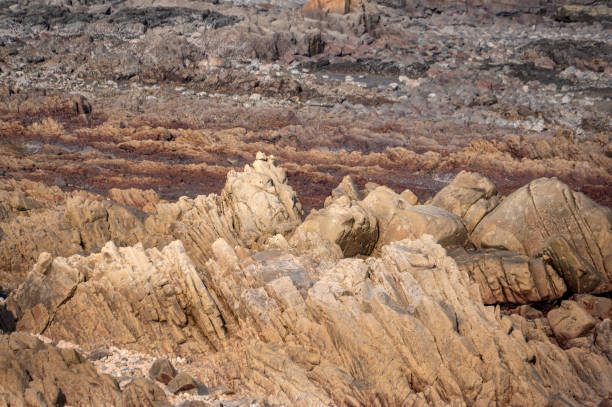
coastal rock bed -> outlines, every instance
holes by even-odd
[[[170,0],[142,2],[8,0],[0,2],[0,406],[139,406],[608,406],[612,401],[612,53],[611,10],[607,3],[522,2],[372,1],[213,2]]]
[[[140,7],[136,1],[114,4],[73,7],[13,5],[0,13],[0,171],[8,177],[31,179],[60,186],[64,190],[85,189],[105,195],[112,187],[155,189],[164,200],[219,191],[229,170],[252,161],[257,150],[277,156],[285,165],[306,208],[318,207],[344,175],[352,175],[359,185],[375,181],[399,190],[409,188],[426,201],[463,169],[486,173],[505,194],[540,176],[554,176],[610,207],[612,163],[610,86],[612,82],[610,32],[601,22],[567,24],[551,18],[518,13],[513,19],[475,9],[470,13],[450,8],[442,14],[416,15],[369,2],[365,13],[329,14],[321,20],[304,18],[299,9],[246,7],[192,3]]]

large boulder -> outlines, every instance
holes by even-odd
[[[493,249],[488,249],[470,252],[461,249],[451,252],[451,256],[455,259],[459,268],[466,271],[472,280],[478,284],[485,304],[499,304],[504,303],[525,304],[534,302],[555,300],[562,297],[567,289],[563,280],[552,267],[544,262],[542,258],[532,258],[508,251]]]
[[[369,255],[376,245],[379,233],[377,220],[368,210],[363,208],[355,201],[351,201],[348,196],[342,196],[321,210],[313,210],[299,227],[289,242],[295,246],[300,246],[304,236],[310,234],[319,234],[325,244],[338,245],[345,257],[350,257],[358,254]]]
[[[482,220],[474,230],[471,237],[476,246],[504,249],[529,256],[536,256],[545,251],[550,255],[555,266],[563,276],[569,288],[577,292],[599,292],[612,290],[612,211],[608,208],[598,205],[584,194],[573,191],[566,185],[556,179],[540,178],[514,192]]]
[[[378,218],[380,231],[379,248],[388,243],[408,238],[418,238],[425,234],[432,235],[437,242],[446,247],[461,246],[465,245],[468,239],[467,231],[460,217],[437,207],[426,205],[412,205],[405,199],[386,187],[378,187],[367,195],[360,205],[368,210]]]
[[[465,171],[461,171],[454,179],[451,183],[438,192],[428,204],[442,208],[460,217],[464,220],[468,233],[472,231],[484,216],[497,206],[501,200],[495,185],[491,181],[477,173],[473,173]]]

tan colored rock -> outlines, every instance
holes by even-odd
[[[153,189],[143,190],[133,188],[125,189],[111,188],[108,193],[109,199],[110,199],[123,206],[131,206],[146,212],[150,213],[154,212],[156,204],[160,202],[159,195]]]
[[[604,297],[595,296],[588,294],[578,294],[574,296],[574,300],[582,306],[589,314],[595,318],[605,319],[608,318],[608,319],[612,318],[612,299]]]
[[[362,194],[359,189],[355,182],[351,176],[345,176],[336,188],[333,189],[330,196],[326,198],[324,205],[326,207],[336,200],[343,196],[347,196],[350,200],[354,200],[358,201],[362,199]]]
[[[324,244],[337,244],[345,257],[351,257],[358,254],[369,255],[372,251],[377,242],[379,232],[377,219],[367,210],[362,207],[355,201],[351,201],[348,195],[343,195],[321,210],[313,210],[299,227],[294,236],[288,241],[295,246],[301,246],[300,240],[303,234],[319,234]]]
[[[161,250],[138,247],[116,248],[110,242],[100,254],[50,259],[45,255],[32,273],[38,273],[38,279],[31,278],[9,298],[9,304],[28,303],[31,316],[19,306],[19,329],[38,326],[48,304],[57,304],[61,295],[54,296],[48,291],[67,291],[77,279],[75,293],[45,314],[53,315],[43,332],[54,339],[68,339],[88,346],[96,342],[173,354],[188,354],[202,361],[201,373],[222,382],[231,383],[268,403],[301,406],[324,405],[368,405],[374,399],[385,405],[545,405],[553,398],[569,405],[594,404],[604,397],[612,365],[598,348],[590,352],[575,347],[566,352],[540,334],[544,328],[515,314],[510,319],[483,305],[479,288],[430,236],[419,239],[398,241],[381,248],[379,258],[360,259],[350,258],[324,262],[307,254],[299,257],[278,249],[256,253],[219,239],[211,245],[214,258],[207,262],[199,277],[178,241]],[[40,291],[46,299],[31,307],[24,296]]]
[[[585,292],[592,292],[597,293],[609,291],[612,287],[605,277],[577,252],[575,249],[563,236],[555,235],[548,240],[543,251],[546,255],[550,257],[552,263],[563,277],[571,291],[580,293]]]
[[[564,341],[580,337],[591,331],[595,326],[595,320],[589,315],[587,311],[574,301],[563,301],[560,307],[550,311],[547,316],[554,334],[559,340]]]
[[[379,221],[380,234],[379,247],[389,243],[407,238],[418,238],[425,234],[431,234],[438,243],[448,247],[465,245],[467,241],[467,232],[461,218],[437,207],[425,205],[412,205],[402,197],[386,187],[379,187],[368,194],[360,204],[374,215]]]
[[[39,253],[46,251],[58,256],[67,253],[76,253],[82,250],[79,232],[71,227],[65,220],[61,212],[45,209],[29,215],[16,217],[5,223],[0,222],[0,260],[1,266],[0,270],[1,286],[15,289],[23,280],[28,271],[37,260]]]
[[[185,373],[180,373],[170,381],[167,385],[168,391],[174,394],[179,394],[177,393],[193,390],[197,390],[198,385],[192,377]]]
[[[154,248],[146,250],[139,244],[133,247],[118,248],[111,242],[107,243],[99,253],[84,257],[77,255],[67,258],[52,258],[47,254],[42,256],[22,286],[7,299],[7,308],[18,318],[17,329],[46,335],[54,338],[87,345],[94,348],[110,344],[154,352],[199,352],[218,345],[220,338],[225,338],[225,331],[216,306],[187,255],[180,241],[176,241],[160,250]]]
[[[460,217],[464,220],[468,232],[472,232],[481,219],[498,205],[501,199],[494,184],[491,181],[477,173],[473,173],[465,171],[461,171],[448,186],[439,191],[429,203],[430,204],[444,209]]]
[[[526,304],[531,302],[548,301],[561,298],[567,289],[563,280],[552,267],[548,265],[540,258],[532,258],[507,251],[492,249],[487,249],[474,252],[467,252],[463,250],[452,252],[452,256],[456,261],[459,268],[465,270],[472,280],[478,284],[485,304],[500,304],[505,303]]]
[[[0,336],[0,404],[18,406],[22,405],[41,406],[50,405],[97,406],[120,405],[122,397],[118,384],[109,376],[97,374],[95,368],[88,362],[84,361],[80,354],[70,349],[60,349],[42,342],[26,333],[15,333]]]
[[[413,205],[417,205],[418,203],[418,198],[411,190],[407,189],[406,189],[399,195],[409,203]]]
[[[0,203],[9,210],[21,212],[23,214],[29,210],[41,208],[49,208],[64,201],[65,197],[65,193],[57,186],[49,186],[42,183],[24,179],[17,180],[12,178],[4,178],[0,180]]]
[[[219,236],[234,244],[240,244],[248,247],[264,245],[267,239],[278,234],[288,235],[301,223],[302,209],[294,190],[289,186],[285,170],[278,166],[273,157],[268,157],[260,153],[252,166],[246,166],[243,172],[229,172],[225,187],[220,195],[199,196],[193,199],[182,197],[175,203],[158,202],[154,209],[146,208],[149,213],[132,206],[125,206],[110,200],[105,200],[82,191],[65,196],[65,205],[50,209],[43,208],[28,211],[28,216],[8,216],[8,221],[0,222],[0,285],[15,288],[42,252],[49,252],[56,256],[67,256],[83,251],[97,251],[111,239],[119,246],[134,245],[140,241],[145,248],[163,246],[179,238],[184,244],[194,262],[201,268],[212,255],[211,245]],[[142,194],[128,190],[110,194],[118,200],[129,205],[142,206],[144,197],[152,194]]]
[[[326,13],[345,14],[349,12],[350,8],[350,0],[308,0],[302,8],[302,13],[306,16],[310,17],[314,16],[318,13]]]
[[[294,230],[301,221],[302,209],[295,192],[288,184],[285,170],[278,166],[273,156],[269,157],[262,153],[258,153],[252,167],[247,165],[241,173],[230,171],[227,176],[227,182],[220,196],[232,211],[233,227],[238,236],[246,245],[250,246],[262,236],[272,236],[278,233],[287,234]]]
[[[146,378],[138,378],[129,383],[125,388],[122,395],[121,407],[138,407],[143,406],[166,407],[170,407],[171,405],[167,400],[164,390],[152,381]]]
[[[111,239],[119,242],[123,245],[133,245],[139,242],[145,242],[147,238],[144,222],[146,215],[142,212],[134,208],[122,206],[107,200],[103,201],[91,200],[84,194],[78,194],[66,199],[65,221],[79,232],[83,249],[91,251],[99,251],[102,246]]]
[[[566,250],[564,257],[560,256],[556,266],[561,268],[560,273],[570,272],[574,273],[573,267],[579,266],[576,280],[569,274],[563,276],[571,289],[594,291],[610,290],[612,278],[612,211],[608,208],[598,205],[582,193],[572,191],[564,184],[556,179],[541,178],[534,181],[511,194],[478,224],[471,236],[473,242],[479,247],[488,247],[504,249],[531,256],[536,256],[546,248],[551,238],[555,238],[553,247],[548,249],[554,262],[555,256]],[[585,278],[591,281],[599,279],[600,274],[605,280],[605,284],[582,284]],[[593,269],[597,275],[593,276]]]

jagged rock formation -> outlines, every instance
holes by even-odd
[[[44,326],[44,334],[85,344],[107,342],[143,349],[161,349],[165,352],[218,352],[228,358],[224,364],[209,367],[221,378],[232,376],[237,363],[240,368],[239,385],[253,394],[265,395],[271,403],[299,405],[347,404],[456,405],[545,405],[554,398],[569,404],[595,405],[612,383],[611,363],[596,343],[590,351],[574,346],[568,355],[542,333],[539,339],[524,339],[529,325],[521,316],[503,317],[483,305],[478,288],[433,239],[427,235],[417,240],[405,240],[382,247],[380,258],[350,259],[319,263],[308,256],[297,257],[277,249],[254,254],[240,247],[233,248],[220,238],[213,244],[214,258],[207,263],[201,280],[177,241],[163,249],[118,248],[110,242],[100,254],[53,259],[44,255],[23,286],[9,298],[9,306],[19,317],[18,327],[37,330]],[[50,315],[45,324],[34,316]],[[563,374],[546,374],[552,370],[562,370]]]
[[[158,406],[168,406],[166,396],[162,389],[149,380],[144,380],[129,384],[123,393],[114,379],[108,375],[99,375],[91,363],[85,361],[79,353],[72,349],[61,349],[43,342],[25,333],[14,333],[0,336],[0,404],[11,406],[51,406],[61,405],[84,406],[105,406],[112,405],[126,407],[141,405],[151,405],[154,400]]]
[[[242,172],[230,172],[222,194],[180,199],[173,203],[159,201],[149,212],[81,192],[59,195],[56,208],[47,192],[4,194],[9,225],[24,225],[12,238],[33,228],[32,220],[52,216],[53,222],[39,227],[49,235],[61,229],[75,250],[92,251],[67,257],[47,252],[40,254],[27,277],[2,305],[2,330],[17,329],[75,343],[89,350],[111,345],[157,355],[187,355],[202,362],[201,375],[273,405],[544,405],[553,400],[569,405],[596,406],[612,389],[611,300],[590,295],[580,295],[545,314],[526,304],[556,300],[597,284],[595,293],[605,287],[595,264],[587,262],[579,250],[597,248],[605,260],[609,231],[609,211],[555,180],[541,179],[510,195],[485,216],[486,211],[500,199],[493,184],[479,175],[465,173],[432,200],[453,212],[431,205],[414,205],[414,196],[369,183],[362,192],[351,178],[344,178],[320,210],[313,210],[303,222],[301,206],[283,171],[272,158],[258,153],[256,161]],[[109,385],[108,396],[117,398],[112,404],[165,403],[163,391],[149,381],[135,381],[121,391]],[[139,191],[114,192],[115,200],[143,203]],[[192,388],[198,380],[184,374],[168,391]],[[52,240],[48,237],[21,251],[31,255]],[[510,313],[484,304],[524,304]],[[26,386],[14,397],[34,397]],[[474,220],[471,236],[465,226],[466,218]],[[577,237],[572,234],[586,225],[589,231]],[[475,251],[468,238],[481,248]]]
[[[65,256],[84,251],[96,252],[110,240],[121,246],[134,245],[140,241],[145,247],[160,247],[177,238],[183,241],[193,260],[202,266],[211,255],[210,244],[220,236],[233,243],[250,247],[264,243],[265,239],[274,235],[291,233],[301,221],[302,208],[293,189],[288,185],[285,171],[277,165],[273,157],[258,154],[252,166],[247,165],[243,172],[229,172],[225,188],[220,195],[212,194],[191,199],[184,197],[174,203],[160,202],[154,208],[148,208],[149,213],[83,192],[65,195],[60,192],[62,205],[56,208],[47,208],[24,195],[17,192],[0,196],[5,208],[19,208],[25,216],[10,216],[7,222],[0,222],[1,237],[0,244],[0,268],[6,274],[1,283],[9,286],[22,279],[27,269],[36,261],[38,254],[45,251],[57,256]],[[112,196],[123,203],[127,200],[132,203],[138,194],[131,192],[127,195],[114,191]]]
[[[129,206],[151,213],[155,211],[156,204],[160,202],[159,194],[151,189],[145,190],[135,189],[137,188],[123,189],[113,188],[108,191],[108,198],[123,206]]]
[[[459,268],[466,271],[470,278],[478,284],[483,300],[485,304],[495,304],[504,303],[525,304],[561,298],[567,289],[564,280],[560,277],[552,266],[544,262],[542,258],[532,258],[505,250],[486,249],[473,252],[468,252],[464,250],[459,250],[452,252],[452,256],[456,261]]]
[[[101,346],[110,343],[125,347],[137,346],[150,352],[200,352],[208,347],[218,348],[218,342],[207,343],[206,337],[224,337],[223,326],[213,301],[198,275],[193,264],[186,254],[180,241],[174,241],[160,251],[155,248],[146,250],[139,244],[133,247],[117,248],[111,241],[104,246],[101,252],[87,257],[76,255],[69,258],[53,258],[47,253],[43,253],[24,283],[8,300],[7,307],[18,320],[17,329],[59,338],[73,342]],[[217,334],[211,335],[217,329]]]
[[[556,179],[543,178],[534,181],[516,191],[509,196],[480,222],[471,235],[471,239],[477,246],[504,249],[529,256],[548,255],[558,271],[572,290],[576,292],[608,292],[612,287],[612,211],[608,208],[598,205],[582,193],[574,192],[566,185]]]

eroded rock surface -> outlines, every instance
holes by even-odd
[[[604,292],[610,290],[612,278],[612,211],[608,208],[600,206],[583,194],[571,190],[568,186],[557,180],[543,178],[530,183],[510,195],[478,224],[471,236],[472,241],[478,246],[504,249],[531,256],[536,256],[542,252],[549,253],[553,263],[571,289],[577,292]]]
[[[472,280],[478,284],[483,300],[485,304],[495,304],[504,303],[525,304],[561,298],[567,289],[564,281],[557,273],[553,267],[545,263],[542,258],[530,258],[524,255],[503,250],[491,249],[486,249],[473,252],[467,252],[463,250],[454,251],[452,255],[460,269],[465,270]]]
[[[409,237],[417,238],[425,234],[430,234],[441,244],[446,247],[451,246],[462,246],[466,244],[468,239],[467,231],[460,217],[445,210],[434,206],[426,205],[412,205],[405,199],[388,188],[384,187],[379,187],[367,195],[361,203],[363,207],[371,211],[379,220],[380,233],[379,246]]]
[[[342,196],[321,210],[313,210],[299,227],[289,242],[296,246],[301,246],[303,237],[312,234],[318,234],[324,243],[338,246],[345,257],[352,257],[358,254],[369,255],[373,250],[379,238],[379,227],[377,218],[369,211],[361,206],[355,201],[351,201],[348,196]]]
[[[2,233],[0,248],[1,269],[4,273],[2,284],[15,287],[41,252],[49,252],[56,256],[61,255],[65,256],[84,251],[96,252],[110,240],[121,246],[133,245],[140,242],[146,247],[162,246],[176,239],[181,239],[197,264],[204,264],[212,253],[210,246],[215,239],[222,237],[233,243],[251,247],[274,235],[291,233],[301,221],[302,209],[295,192],[288,184],[285,170],[279,167],[273,158],[260,153],[251,166],[247,165],[243,172],[231,172],[220,195],[197,196],[194,200],[184,197],[174,203],[156,202],[156,196],[146,191],[113,192],[114,200],[105,200],[100,197],[80,191],[69,194],[57,193],[61,199],[58,206],[44,205],[17,191],[4,195],[7,208],[20,208],[21,216],[10,216],[6,222],[0,222]],[[149,211],[122,205],[116,202],[133,204]],[[153,201],[145,204],[142,200],[143,195],[152,197]]]
[[[455,177],[451,183],[436,194],[429,204],[442,208],[460,217],[464,220],[468,232],[472,232],[473,230],[483,217],[497,206],[500,202],[500,197],[495,186],[491,181],[479,174],[462,171]]]
[[[447,405],[451,404],[544,405],[553,397],[570,404],[594,405],[606,395],[611,361],[604,354],[572,346],[568,355],[554,343],[543,338],[526,341],[521,329],[510,329],[513,323],[483,305],[478,286],[430,236],[415,240],[403,240],[382,247],[380,258],[348,259],[320,263],[308,256],[297,257],[277,250],[255,254],[239,247],[233,248],[220,238],[213,244],[214,258],[208,261],[201,280],[176,241],[162,250],[135,247],[118,249],[109,243],[100,254],[54,259],[47,274],[41,272],[44,262],[38,264],[28,281],[9,298],[9,305],[24,302],[24,292],[64,293],[67,287],[57,284],[64,279],[77,286],[72,296],[57,307],[53,294],[32,307],[38,315],[53,314],[44,334],[90,344],[105,341],[139,349],[163,349],[167,352],[200,352],[206,348],[212,361],[218,355],[226,360],[222,364],[212,363],[205,369],[220,378],[232,376],[236,366],[240,366],[237,385],[255,395],[264,395],[269,402],[297,405],[346,404],[365,405],[376,399],[383,403]],[[18,328],[33,329],[33,312],[11,307],[19,317]],[[94,306],[99,324],[75,323],[75,315],[83,316]],[[99,330],[116,328],[121,335],[109,335]],[[564,374],[550,375],[544,372],[559,368]],[[112,312],[99,312],[108,308],[122,313],[118,319]]]
[[[83,343],[99,347],[111,343],[124,347],[134,346],[152,352],[194,352],[219,346],[218,340],[212,341],[206,339],[225,338],[224,325],[213,301],[179,240],[159,250],[155,248],[146,250],[139,244],[132,247],[118,248],[111,242],[107,243],[99,253],[84,257],[77,255],[67,258],[53,258],[47,253],[43,253],[24,283],[8,299],[7,307],[18,320],[17,329],[78,343]]]
[[[42,342],[26,333],[15,333],[8,335],[0,335],[0,397],[0,401],[6,405],[58,405],[91,406],[122,405],[123,399],[121,391],[116,381],[108,375],[99,375],[93,366],[74,350],[57,348]],[[138,402],[144,401],[138,398]]]

